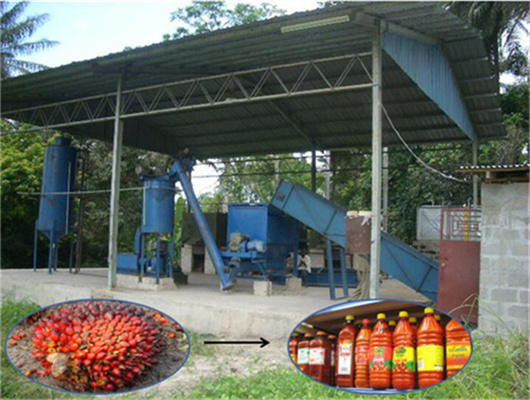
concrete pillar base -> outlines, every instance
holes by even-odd
[[[156,278],[148,277],[144,277],[141,279],[140,277],[132,275],[123,275],[119,274],[118,277],[117,287],[120,288],[140,290],[158,291],[167,290],[173,290],[177,288],[172,278],[160,278],[160,282],[157,286],[156,282]]]
[[[209,255],[208,251],[205,251],[204,258],[204,274],[209,275],[215,275],[216,273],[216,271],[212,261]]]
[[[272,294],[272,282],[268,281],[254,281],[253,285],[254,295],[259,296],[271,296]]]
[[[285,291],[291,294],[297,295],[301,294],[302,288],[302,280],[303,279],[292,276],[294,277],[288,277],[286,280]]]
[[[183,273],[187,275],[191,273],[192,272],[193,262],[193,246],[186,244],[181,247],[181,269]]]

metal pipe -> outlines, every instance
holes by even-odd
[[[49,255],[48,262],[48,273],[51,274],[52,274],[53,253],[54,235],[54,223],[52,223],[52,227],[50,235]]]
[[[108,287],[112,289],[116,287],[117,281],[117,267],[118,245],[119,204],[120,181],[121,169],[121,158],[123,137],[123,123],[120,119],[121,105],[122,76],[120,75],[117,82],[116,107],[115,111],[114,124],[113,154],[112,167],[111,188],[109,232],[109,254]]]
[[[314,144],[311,150],[311,190],[316,193],[316,150]]]
[[[473,175],[473,207],[476,208],[479,206],[479,178],[477,175]],[[472,142],[472,155],[473,165],[478,165],[478,161],[479,149],[478,139],[476,139],[476,140]]]
[[[382,63],[381,36],[381,30],[379,21],[378,20],[373,31],[372,50],[372,77],[373,81],[372,94],[372,167],[372,198],[371,202],[372,210],[371,235],[370,270],[370,298],[377,298],[379,290],[379,280],[381,248],[381,201],[382,149]]]
[[[36,272],[37,266],[37,262],[38,242],[38,234],[37,223],[38,221],[35,222],[34,237],[34,245],[33,264],[33,268],[34,272]]]
[[[221,282],[222,289],[228,289],[232,286],[232,282],[228,280],[224,272],[224,263],[217,247],[216,243],[193,190],[185,170],[181,163],[181,160],[176,160],[173,165],[172,171],[177,177],[181,184],[187,199],[188,203],[193,211],[193,215],[204,242]]]
[[[340,259],[341,277],[342,278],[343,296],[346,298],[350,297],[349,296],[349,289],[347,272],[346,267],[346,260],[345,249],[342,247],[339,248]]]
[[[327,239],[326,242],[326,259],[328,274],[329,287],[330,299],[332,300],[336,300],[335,287],[334,277],[333,262],[332,247],[331,240]]]

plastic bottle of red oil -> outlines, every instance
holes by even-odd
[[[369,361],[368,357],[369,341],[371,334],[370,319],[363,319],[361,328],[356,338],[355,355],[355,379],[354,383],[356,388],[369,388]]]
[[[328,335],[328,342],[329,340],[331,346],[330,363],[330,385],[334,386],[335,384],[335,378],[336,356],[336,342],[337,336],[333,334],[329,334],[331,335]]]
[[[309,374],[309,354],[310,350],[309,348],[310,342],[314,335],[310,333],[306,333],[303,339],[298,343],[297,350],[297,365],[302,372]]]
[[[294,332],[289,342],[289,353],[291,358],[296,365],[297,362],[297,348],[299,341],[299,334],[298,332]]]
[[[408,312],[402,310],[399,314],[399,320],[393,334],[393,357],[392,384],[393,388],[399,390],[409,390],[414,389],[415,383],[415,352],[413,336],[413,332],[408,319]]]
[[[377,315],[377,321],[372,331],[369,343],[369,379],[371,388],[379,390],[389,388],[391,384],[391,371],[393,351],[392,344],[392,337],[385,320],[386,318],[385,314],[381,313]]]
[[[443,331],[440,325],[434,317],[434,310],[431,308],[425,308],[424,313],[424,317],[418,329],[417,338],[417,352],[418,374],[418,384],[419,388],[424,388],[433,385],[442,381],[444,372],[444,358],[443,335]]]
[[[331,344],[328,340],[325,332],[319,331],[314,339],[311,340],[310,345],[309,368],[309,375],[321,382],[329,385],[330,383]]]
[[[471,353],[471,342],[468,334],[464,327],[455,320],[451,320],[445,327],[446,348],[446,360],[447,376],[448,378],[457,373],[467,362]]]
[[[336,374],[335,378],[337,387],[354,387],[354,382],[355,371],[354,364],[354,359],[355,339],[356,333],[354,325],[354,315],[347,315],[345,318],[345,322],[338,336],[337,345],[337,357]]]

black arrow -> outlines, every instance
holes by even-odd
[[[204,345],[211,344],[261,344],[260,348],[267,346],[270,342],[265,339],[260,337],[260,341],[204,341]]]

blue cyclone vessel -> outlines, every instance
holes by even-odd
[[[39,233],[47,237],[49,241],[48,272],[51,274],[57,268],[58,242],[72,231],[74,226],[74,198],[71,193],[74,189],[77,165],[77,151],[71,145],[71,140],[67,138],[56,138],[52,144],[46,148],[44,160],[39,210],[39,215],[35,225],[34,256],[34,271],[37,266],[37,241]]]

